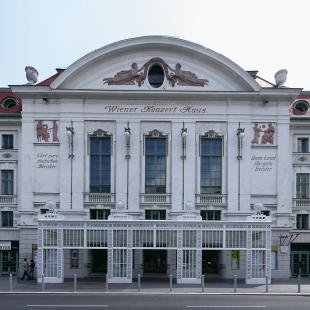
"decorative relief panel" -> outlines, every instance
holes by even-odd
[[[58,143],[59,141],[58,134],[59,122],[55,120],[49,121],[38,120],[35,127],[36,129],[36,142],[43,143]]]
[[[271,123],[255,123],[253,129],[253,137],[251,141],[252,146],[253,145],[274,145],[276,142],[275,135],[276,129],[275,124]]]
[[[116,73],[114,77],[104,78],[102,83],[109,85],[138,85],[139,87],[143,85],[147,77],[148,72],[151,66],[157,64],[162,66],[165,77],[171,86],[175,88],[175,85],[184,86],[199,86],[201,87],[208,86],[209,80],[205,79],[198,78],[193,72],[183,70],[180,63],[175,64],[175,69],[171,68],[163,59],[159,58],[153,58],[146,62],[139,70],[137,63],[132,63],[131,69],[127,70],[123,70]]]

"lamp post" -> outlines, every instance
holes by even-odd
[[[245,135],[245,128],[241,128],[240,125],[240,121],[237,129],[238,147],[238,152],[237,156],[238,164],[238,211],[240,211],[240,181],[241,165],[240,165],[242,158],[242,153],[243,139]]]
[[[184,123],[183,121],[183,126],[181,129],[182,147],[182,153],[181,157],[182,161],[182,207],[184,211],[184,200],[185,182],[185,168],[186,150],[186,144],[187,132],[187,128],[184,127]]]
[[[73,121],[71,119],[71,126],[67,127],[66,128],[66,132],[68,137],[68,141],[69,149],[68,157],[70,160],[70,189],[71,187],[70,194],[70,207],[72,210],[72,196],[73,190],[72,186],[73,182],[73,160],[74,156],[73,149],[74,144],[73,143],[73,137],[75,132],[74,129],[73,125]]]
[[[126,149],[125,158],[127,161],[127,180],[126,201],[126,207],[128,210],[129,192],[129,168],[130,150],[130,142],[131,130],[129,126],[129,120],[127,123],[127,127],[124,128],[125,144]]]

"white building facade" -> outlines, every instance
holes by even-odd
[[[289,239],[295,236],[295,219],[293,203],[295,197],[295,161],[293,169],[293,136],[289,105],[300,93],[302,89],[261,87],[250,74],[222,55],[196,44],[175,38],[153,36],[126,40],[103,47],[85,56],[52,78],[37,85],[11,86],[11,91],[22,100],[21,120],[15,127],[19,143],[17,154],[14,193],[16,197],[15,234],[19,234],[19,260],[36,258],[38,275],[44,274],[49,282],[61,282],[75,273],[80,277],[107,274],[109,282],[131,282],[137,275],[166,277],[172,274],[179,283],[199,283],[202,274],[231,278],[235,273],[249,283],[264,283],[265,277],[282,278],[291,276]],[[0,243],[10,242],[11,231]],[[0,163],[3,171],[8,164],[4,161]]]

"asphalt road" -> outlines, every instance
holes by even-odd
[[[252,296],[238,295],[176,295],[172,294],[132,295],[122,294],[82,295],[77,293],[68,295],[52,294],[0,294],[0,310],[66,310],[70,309],[79,310],[101,310],[105,309],[110,310],[138,310],[142,309],[157,310],[194,310],[205,309],[230,310],[243,309],[241,310],[279,309],[298,310],[309,309],[310,297],[300,296],[274,296],[256,295]]]

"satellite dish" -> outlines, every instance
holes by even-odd
[[[27,66],[25,67],[26,77],[28,81],[30,85],[31,84],[33,85],[37,83],[39,73],[38,72],[34,67],[30,66]]]
[[[275,83],[277,87],[281,87],[285,84],[287,77],[288,71],[286,69],[282,69],[276,72],[274,78],[275,76]]]
[[[260,202],[258,202],[254,204],[254,210],[257,212],[255,213],[260,213],[263,209],[264,208],[264,204]]]

